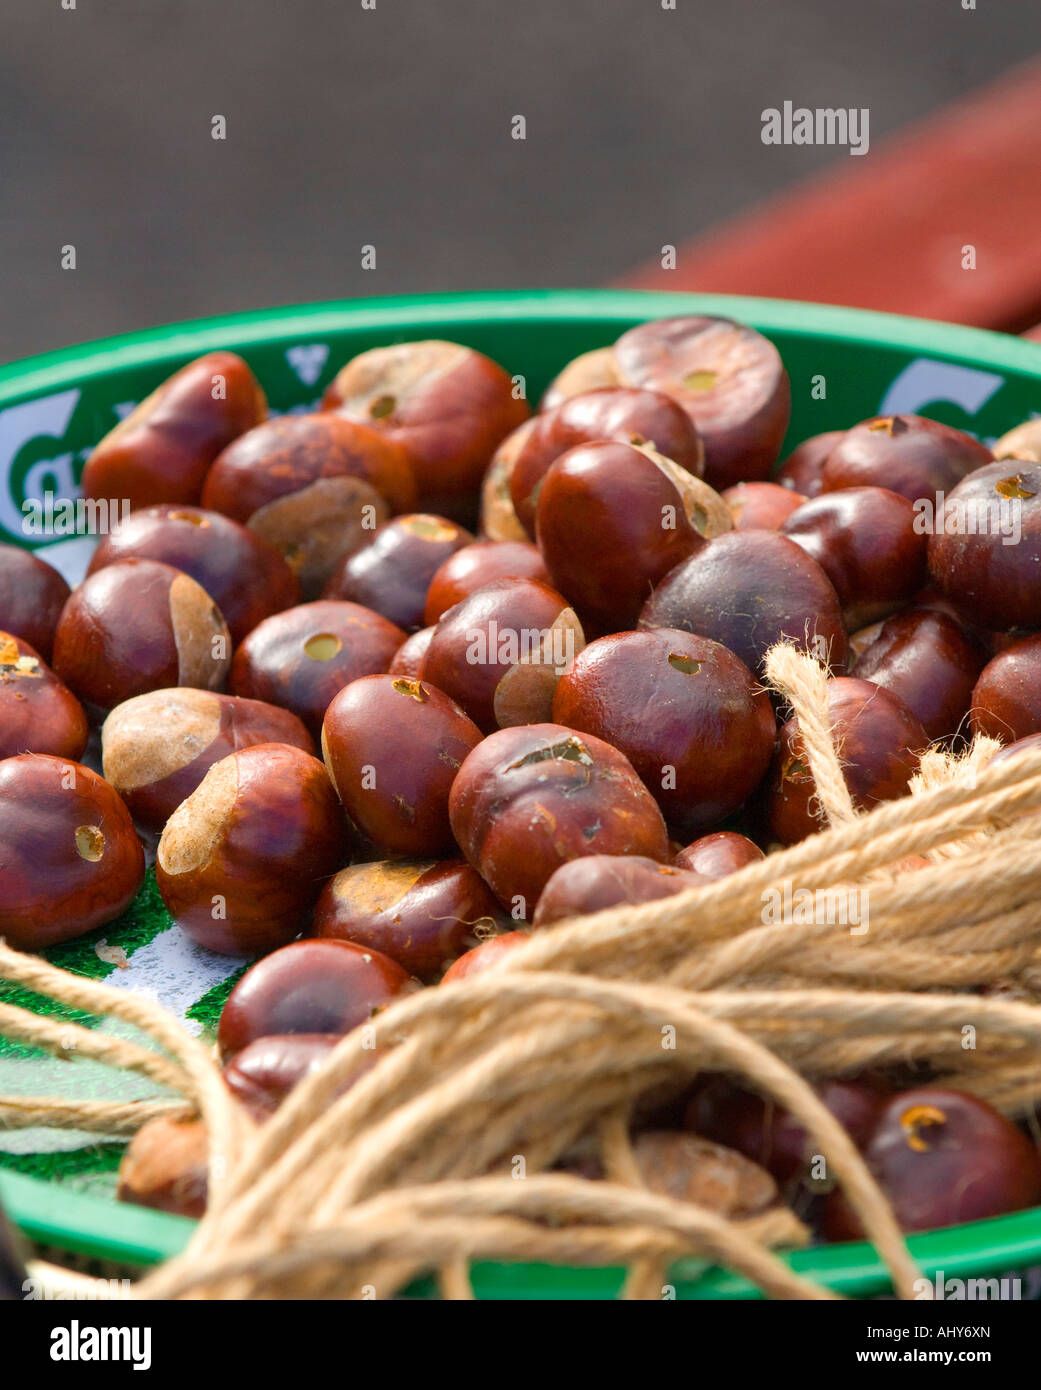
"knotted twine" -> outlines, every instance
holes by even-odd
[[[917,1273],[888,1203],[843,1129],[816,1097],[810,1082],[896,1063],[915,1063],[1019,1116],[1041,1101],[1041,1010],[1033,990],[1041,968],[1041,867],[1034,830],[1041,807],[1041,753],[986,766],[992,748],[978,742],[961,760],[934,749],[924,757],[910,796],[857,815],[828,722],[825,669],[787,645],[768,653],[767,678],[798,715],[805,754],[827,830],[718,882],[639,907],[620,907],[545,929],[493,971],[398,1000],[340,1042],[322,1068],[298,1085],[275,1115],[258,1129],[227,1090],[208,1050],[156,1005],[0,946],[0,976],[82,1010],[117,1017],[144,1031],[161,1051],[2,1005],[0,1031],[61,1055],[80,1055],[149,1076],[171,1091],[171,1099],[110,1103],[0,1096],[0,1124],[49,1123],[124,1135],[157,1114],[201,1116],[209,1139],[209,1206],[187,1249],[136,1285],[138,1297],[390,1297],[421,1272],[438,1270],[444,1296],[469,1297],[468,1263],[478,1259],[533,1260],[573,1266],[628,1265],[627,1297],[661,1297],[669,1266],[681,1259],[723,1264],[778,1298],[831,1298],[831,1292],[792,1271],[773,1251],[806,1242],[803,1225],[783,1208],[735,1221],[643,1188],[629,1142],[627,1117],[637,1096],[700,1073],[724,1071],[788,1110],[804,1125],[886,1265],[898,1295],[912,1298]],[[789,885],[813,891],[867,886],[871,928],[859,937],[824,917],[764,924],[764,897]],[[580,1138],[598,1144],[607,1180],[592,1181],[552,1169]],[[372,1046],[387,1054],[345,1093],[339,1090]],[[902,872],[909,855],[924,857],[926,866]]]

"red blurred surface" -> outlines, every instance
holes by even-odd
[[[932,117],[805,182],[678,248],[676,270],[664,271],[656,264],[639,267],[620,282],[629,287],[742,293],[843,304],[1020,332],[1041,320],[1041,60],[1033,60]],[[962,269],[963,246],[976,248],[976,270]]]

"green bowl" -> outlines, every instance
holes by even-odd
[[[83,567],[84,542],[26,535],[23,504],[48,492],[72,497],[89,449],[138,401],[181,364],[206,351],[223,347],[241,353],[255,370],[275,411],[312,406],[343,361],[365,348],[414,338],[441,337],[467,343],[526,376],[527,395],[534,401],[557,370],[578,353],[608,344],[634,323],[667,315],[708,313],[733,317],[762,331],[777,344],[792,378],[792,421],[786,449],[817,432],[843,427],[876,413],[921,412],[990,441],[1041,409],[1041,344],[951,325],[823,306],[735,297],[605,291],[526,291],[385,299],[286,308],[197,321],[82,345],[0,368],[0,540],[32,546],[73,576]],[[116,1203],[111,1191],[112,1148],[96,1164],[109,1181],[85,1185],[74,1154],[52,1162],[45,1182],[30,1158],[0,1153],[0,1198],[31,1239],[70,1251],[145,1266],[182,1249],[193,1227],[187,1220]],[[996,1277],[1041,1264],[1041,1208],[914,1237],[910,1247],[929,1280]],[[474,1269],[475,1290],[482,1298],[612,1298],[619,1291],[624,1271],[485,1264]],[[889,1291],[887,1274],[870,1245],[816,1247],[787,1257],[793,1268],[847,1295],[866,1296]],[[677,1298],[747,1299],[759,1296],[746,1282],[725,1272],[691,1267],[675,1272]],[[102,934],[130,954],[168,927],[147,884],[140,904]],[[55,961],[103,979],[114,971],[92,951],[96,936],[49,953]],[[205,1023],[216,1011],[225,989],[206,978],[187,1016]],[[425,1281],[410,1292],[431,1295]],[[6,1055],[33,1058],[8,1046]]]

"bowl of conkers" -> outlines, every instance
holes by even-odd
[[[857,811],[904,797],[926,748],[961,749],[977,733],[1010,747],[1041,735],[1041,348],[977,330],[818,306],[710,296],[553,291],[363,301],[231,316],[95,343],[0,369],[0,937],[71,971],[150,992],[211,1044],[230,1092],[263,1125],[346,1034],[401,998],[491,972],[516,949],[573,917],[655,901],[739,872],[823,828],[798,720],[764,683],[765,653],[787,640],[826,664],[828,714]],[[814,1084],[864,1157],[926,1270],[950,1260],[983,1273],[1041,1263],[1041,1162],[1035,1122],[899,1063]],[[789,1203],[815,1235],[790,1263],[843,1293],[877,1294],[887,1281],[843,1195],[812,1175],[807,1131],[738,1078],[713,1073],[633,1108],[632,1149],[645,1186],[741,1217]],[[156,1119],[121,1147],[79,1139],[0,1145],[0,1193],[29,1235],[43,1231],[51,1193],[70,1248],[149,1263],[181,1244],[206,1207],[205,1138],[199,1122]],[[473,1275],[482,1296],[601,1296],[605,1284],[586,1271],[484,1264]],[[703,1270],[680,1282],[681,1297],[751,1297],[743,1280]],[[603,1175],[580,1145],[558,1163],[595,1181]],[[0,1093],[6,1065],[36,1054],[0,1037]]]

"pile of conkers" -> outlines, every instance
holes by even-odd
[[[855,807],[904,796],[923,750],[983,731],[1007,744],[1041,735],[1041,430],[1024,425],[992,449],[956,429],[908,414],[874,419],[806,440],[778,467],[790,414],[790,380],[772,343],[728,319],[680,318],[643,324],[563,367],[533,416],[518,378],[470,347],[432,340],[364,351],[337,372],[318,412],[272,418],[250,367],[231,352],[210,353],[179,370],[95,448],[82,478],[86,495],[132,508],[97,548],[85,580],[74,590],[38,556],[0,546],[0,936],[35,952],[117,919],[140,889],[153,848],[158,889],[174,923],[207,950],[256,959],[229,994],[216,1037],[228,1085],[260,1123],[345,1035],[400,995],[488,970],[535,932],[574,915],[661,898],[719,878],[819,830],[821,814],[797,722],[762,686],[764,653],[786,638],[829,666],[828,712]],[[897,1069],[822,1085],[819,1095],[859,1144],[908,1231],[1041,1203],[1041,1159],[1025,1132],[982,1101]],[[636,1108],[634,1153],[646,1185],[735,1215],[759,1211],[784,1195],[835,1239],[857,1234],[855,1217],[815,1174],[806,1133],[755,1095],[720,1077]],[[124,1197],[194,1214],[205,1206],[205,1141],[198,1123],[150,1123],[131,1142],[120,1175]],[[598,1177],[580,1150],[568,1164]]]

